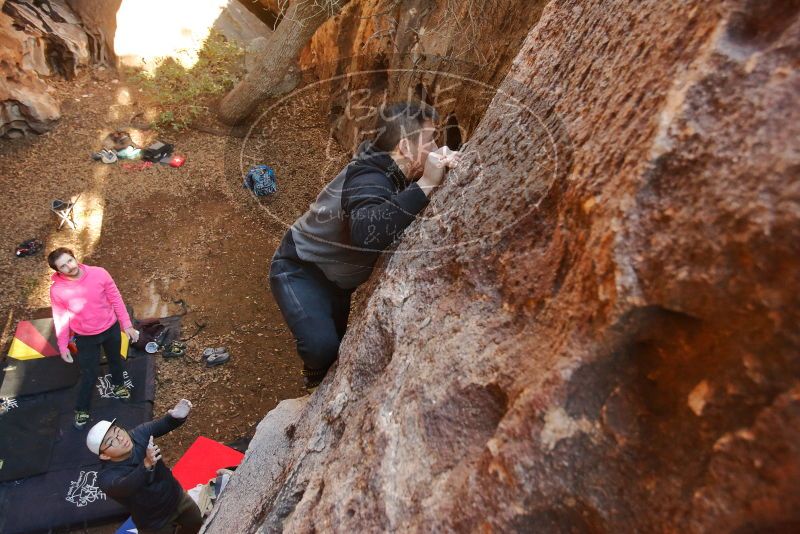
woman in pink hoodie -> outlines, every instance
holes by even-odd
[[[130,399],[130,391],[124,386],[121,350],[121,328],[133,342],[137,342],[139,333],[134,328],[118,288],[107,271],[100,267],[79,264],[71,250],[61,247],[50,252],[47,259],[51,268],[56,271],[52,276],[50,291],[52,312],[61,358],[68,363],[74,362],[68,347],[71,332],[75,334],[81,377],[76,407],[74,424],[76,428],[83,428],[90,419],[89,410],[93,384],[97,375],[100,357],[100,348],[103,347],[109,363],[116,398]]]

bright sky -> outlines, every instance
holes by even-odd
[[[197,53],[223,8],[232,0],[123,0],[117,15],[117,27],[114,45],[116,54],[124,65],[143,66],[147,69],[155,69],[155,59],[167,56],[173,57],[187,68],[191,67],[197,60]]]

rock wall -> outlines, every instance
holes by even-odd
[[[412,96],[435,104],[443,119],[451,117],[450,124],[460,130],[460,136],[466,139],[476,127],[489,103],[480,84],[496,87],[505,76],[528,31],[540,15],[544,0],[405,0],[360,0],[349,2],[338,15],[320,27],[300,57],[300,67],[315,80],[333,80],[320,86],[326,94],[324,111],[330,118],[334,135],[343,146],[354,148],[360,140],[365,125],[372,122],[374,106],[385,100],[402,100]],[[265,6],[275,10],[274,0],[261,0]]]
[[[214,28],[221,33],[229,40],[237,43],[244,49],[252,42],[257,39],[263,39],[270,36],[272,29],[272,25],[268,25],[247,9],[246,4],[236,1],[231,1],[220,14],[214,23]]]
[[[555,0],[548,3],[467,145],[467,163],[452,172],[424,214],[370,279],[366,307],[352,320],[336,367],[310,399],[284,402],[263,420],[244,460],[207,523],[206,532],[375,532],[379,531],[624,532],[787,532],[800,530],[800,179],[800,73],[800,2],[779,0],[595,1]]]
[[[0,73],[0,137],[17,137],[49,130],[60,115],[59,104],[42,78],[56,76],[69,79],[75,75],[77,69],[96,61],[101,57],[78,17],[63,0],[45,0],[38,2],[26,0],[0,0]]]
[[[34,64],[38,62],[29,41],[30,36],[14,27],[14,19],[4,12],[0,11],[0,85],[0,137],[18,137],[31,132],[40,133],[47,130],[60,116],[60,110],[57,102],[49,91],[47,86],[39,77],[34,68]],[[0,0],[0,8],[4,7],[4,0]]]
[[[92,52],[98,63],[115,67],[117,59],[114,49],[114,41],[117,25],[117,12],[123,0],[67,0],[69,5],[79,16],[91,40]]]

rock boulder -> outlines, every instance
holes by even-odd
[[[0,137],[18,137],[31,133],[41,133],[49,129],[60,116],[59,104],[49,91],[46,83],[40,79],[36,71],[36,64],[43,65],[45,59],[35,53],[35,48],[30,46],[30,36],[14,27],[14,20],[5,13],[0,12],[0,94]]]
[[[87,33],[80,19],[70,8],[65,0],[45,0],[34,2],[30,0],[0,0],[0,91],[0,137],[17,137],[49,130],[60,116],[60,107],[43,78],[55,76],[67,79],[73,78],[77,69],[98,61],[102,56]]]
[[[383,259],[367,286],[367,304],[352,320],[336,367],[306,403],[282,405],[264,420],[244,463],[221,498],[205,532],[305,532],[787,532],[800,530],[800,146],[800,72],[800,3],[779,0],[591,1],[548,2],[467,144],[467,161],[452,173],[393,254]]]
[[[449,118],[453,129],[459,130],[464,138],[471,135],[484,113],[488,104],[483,86],[494,88],[503,80],[528,31],[541,14],[545,0],[446,0],[435,2],[424,0],[367,0],[346,4],[341,13],[320,27],[300,57],[300,68],[323,82],[319,89],[327,94],[324,112],[330,116],[333,134],[343,146],[354,148],[359,142],[363,123],[372,121],[364,115],[384,100],[402,100],[410,96],[435,104],[443,119]]]

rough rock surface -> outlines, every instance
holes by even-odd
[[[79,16],[89,36],[93,56],[96,62],[111,66],[116,66],[116,55],[114,51],[114,39],[117,26],[117,12],[123,0],[68,0],[69,5]]]
[[[271,532],[482,531],[523,532],[792,532],[800,530],[800,172],[800,72],[800,2],[778,0],[594,1],[550,1],[468,144],[468,161],[450,175],[424,214],[370,281],[367,305],[352,321],[336,367],[290,422],[294,404],[265,419],[245,461],[206,527],[208,532]],[[267,472],[268,485],[245,473]]]
[[[527,33],[540,15],[544,0],[445,0],[434,2],[430,0],[365,0],[346,4],[341,13],[320,27],[300,57],[300,67],[321,81],[333,80],[320,86],[327,94],[328,112],[336,139],[345,147],[356,147],[363,124],[373,119],[365,106],[375,106],[385,99],[400,100],[412,95],[436,105],[443,118],[451,117],[451,125],[460,127],[462,139],[470,136],[490,102],[480,84],[496,87],[504,78]],[[266,6],[274,0],[261,0]]]
[[[219,31],[228,39],[237,43],[244,48],[252,41],[256,39],[263,39],[272,33],[272,27],[259,20],[258,17],[245,8],[244,4],[237,1],[233,1],[228,4],[214,23],[214,28]]]
[[[73,77],[77,69],[101,58],[90,45],[91,41],[79,18],[64,0],[45,0],[38,2],[23,0],[0,0],[0,74],[0,137],[14,137],[47,131],[60,116],[59,105],[44,81],[40,77],[58,76],[68,79]]]
[[[238,506],[243,510],[257,510],[261,508],[263,499],[278,484],[282,481],[283,471],[287,466],[281,461],[274,461],[280,458],[285,458],[284,453],[292,445],[293,433],[297,420],[301,415],[307,404],[307,398],[284,400],[259,423],[251,443],[258,445],[249,447],[241,466],[236,471],[236,477],[231,479],[225,490],[239,496]],[[231,510],[216,507],[209,517],[208,521],[216,521],[216,514],[222,513],[219,523],[225,525],[226,532],[245,532],[252,528],[253,518],[246,514],[230,514]],[[280,530],[276,523],[270,530]]]
[[[78,16],[73,12],[64,0],[48,0],[37,3],[27,0],[6,0],[1,9],[14,19],[14,24],[28,36],[25,42],[26,66],[43,76],[57,75],[69,79],[73,77],[78,67],[88,65],[91,61],[92,57],[89,45],[89,39]]]
[[[58,103],[49,91],[46,83],[39,78],[31,61],[32,51],[29,45],[29,35],[15,28],[13,19],[5,13],[0,13],[0,137],[18,137],[31,132],[40,133],[47,130],[60,116]],[[0,0],[0,7],[5,3]]]

